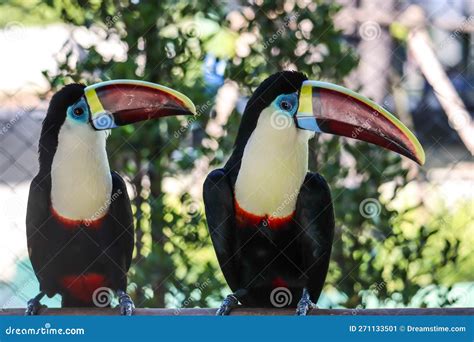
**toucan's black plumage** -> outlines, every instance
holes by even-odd
[[[303,74],[295,72],[277,73],[264,81],[250,99],[244,113],[232,156],[223,168],[210,173],[204,185],[204,199],[207,219],[210,233],[221,268],[230,287],[239,301],[246,306],[267,306],[278,305],[278,295],[286,296],[272,291],[281,287],[291,291],[291,300],[284,298],[286,305],[295,307],[302,297],[304,288],[308,289],[309,299],[316,302],[321,292],[328,269],[334,232],[334,217],[330,192],[327,184],[323,177],[317,174],[308,172],[297,196],[296,209],[293,215],[280,224],[276,222],[272,228],[264,216],[256,220],[236,218],[235,187],[242,160],[242,156],[248,141],[257,124],[260,113],[272,103],[279,95],[297,92],[306,78]],[[256,168],[255,173],[262,172]],[[268,189],[269,194],[273,189]]]
[[[31,183],[27,209],[26,224],[28,251],[33,268],[40,284],[40,294],[28,302],[27,314],[37,314],[42,296],[62,295],[62,306],[106,306],[110,304],[111,291],[117,292],[122,315],[130,315],[134,309],[133,302],[126,292],[128,271],[130,267],[134,245],[134,224],[130,201],[124,180],[115,172],[110,171],[105,145],[108,134],[107,130],[118,126],[163,116],[196,113],[191,101],[181,94],[171,89],[147,82],[127,80],[101,82],[88,87],[78,84],[68,85],[53,96],[44,121],[39,142],[39,172]]]
[[[324,82],[308,81],[305,75],[299,72],[286,71],[273,74],[261,84],[249,100],[243,115],[232,155],[224,167],[210,173],[205,181],[203,195],[208,226],[217,257],[226,280],[233,293],[225,299],[217,314],[228,314],[239,302],[246,306],[296,307],[297,314],[305,314],[314,307],[321,293],[328,270],[335,225],[332,201],[328,184],[321,175],[308,171],[308,141],[315,133],[332,133],[371,142],[402,154],[420,163],[424,161],[423,150],[414,136],[394,117],[384,109],[371,101],[345,88]]]
[[[94,291],[101,287],[106,287],[119,292],[127,304],[132,304],[125,294],[127,283],[126,274],[130,266],[134,244],[133,217],[125,184],[122,178],[115,172],[111,173],[113,198],[105,216],[97,209],[99,218],[93,217],[89,220],[69,220],[58,215],[51,206],[51,168],[58,144],[59,132],[65,121],[67,108],[72,105],[84,95],[84,85],[73,84],[65,87],[53,96],[42,128],[39,144],[39,153],[40,171],[31,183],[27,209],[26,223],[28,250],[32,265],[40,284],[40,291],[50,297],[61,293],[63,306],[94,306]],[[100,304],[100,294],[96,293],[96,301]],[[133,308],[129,305],[123,308],[129,310]],[[70,203],[70,205],[80,205],[80,203]],[[96,134],[105,134],[105,132],[96,132]]]

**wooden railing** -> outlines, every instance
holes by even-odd
[[[474,308],[392,308],[390,309],[317,309],[310,312],[310,315],[371,315],[377,316],[426,315],[474,315]],[[170,309],[140,308],[136,310],[135,315],[148,316],[205,316],[214,315],[217,309],[213,308],[202,308]],[[98,316],[115,315],[119,315],[118,308],[46,308],[40,311],[40,315],[94,315]],[[253,308],[237,308],[232,311],[231,315],[253,315],[257,316],[268,315],[294,315],[295,311],[291,309]],[[24,315],[24,309],[1,309],[0,315]]]

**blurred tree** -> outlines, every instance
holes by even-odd
[[[48,4],[70,25],[86,27],[104,40],[121,42],[126,50],[125,58],[105,59],[99,52],[99,43],[81,47],[86,54],[81,58],[73,46],[59,58],[59,73],[47,75],[53,89],[73,80],[90,83],[99,79],[136,78],[164,84],[184,92],[197,104],[199,116],[191,120],[172,118],[138,126],[124,128],[110,138],[109,155],[114,168],[128,176],[136,194],[133,201],[137,227],[136,255],[131,275],[131,290],[138,306],[207,306],[220,297],[225,284],[211,248],[201,204],[188,193],[189,188],[177,189],[178,179],[183,179],[203,160],[213,167],[224,162],[235,138],[240,118],[236,112],[229,117],[222,136],[211,135],[206,129],[214,114],[213,105],[217,90],[226,79],[236,82],[244,98],[268,75],[280,69],[299,69],[314,78],[339,82],[358,64],[355,55],[333,23],[332,17],[340,8],[331,2],[256,1],[241,5],[233,3],[164,0],[159,2],[101,0],[92,2],[76,1],[65,2],[49,0]],[[341,305],[349,307],[364,305],[367,294],[406,304],[425,283],[439,283],[442,278],[435,270],[447,263],[455,264],[458,242],[451,238],[441,239],[444,249],[430,250],[433,255],[426,259],[427,244],[438,231],[438,227],[419,227],[410,216],[416,208],[401,210],[389,209],[401,190],[413,178],[399,157],[375,147],[336,138],[320,137],[311,142],[311,169],[322,173],[331,184],[335,205],[338,231],[326,289],[334,288],[345,296]],[[380,188],[384,183],[392,185],[389,198],[382,198]],[[175,185],[171,193],[163,193],[165,182]],[[408,224],[413,227],[411,237],[403,227]]]

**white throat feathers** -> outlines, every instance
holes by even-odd
[[[280,111],[276,111],[270,106],[261,113],[256,126],[247,143],[244,150],[240,168],[235,185],[235,195],[238,205],[246,211],[259,216],[267,216],[279,218],[286,217],[294,212],[299,192],[308,170],[308,141],[315,133],[299,129],[295,126],[293,118]]]
[[[52,187],[51,192],[51,203],[54,210],[63,217],[74,220],[93,220],[98,219],[106,213],[110,204],[112,188],[112,179],[105,145],[108,132],[104,131],[94,131],[88,124],[78,123],[67,118],[59,132],[57,149],[53,159],[51,174]]]

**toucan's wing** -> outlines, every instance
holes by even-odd
[[[51,186],[49,176],[38,175],[31,182],[27,206],[26,221],[26,229],[28,252],[33,269],[40,283],[40,289],[47,291],[52,287],[52,279],[42,272],[44,267],[49,263],[50,254],[50,248],[48,245],[48,240],[44,234],[51,216],[49,207],[50,199],[49,195]]]
[[[235,230],[235,217],[233,197],[233,193],[230,181],[226,174],[224,169],[218,169],[211,172],[207,177],[204,184],[203,195],[205,207],[207,222],[210,234],[221,269],[228,284],[233,291],[239,290],[238,271],[236,266],[240,257],[236,252],[234,247],[235,240],[234,236]]]
[[[114,227],[112,240],[114,248],[114,252],[110,253],[117,263],[119,265],[124,268],[124,272],[126,273],[130,267],[134,246],[134,223],[130,200],[127,191],[126,184],[120,175],[114,171],[112,173],[112,182],[113,186],[110,205],[109,213],[111,217],[112,226]]]
[[[307,287],[312,301],[316,303],[323,288],[328,269],[334,234],[335,221],[330,191],[328,184],[322,176],[316,173],[308,173],[302,186],[296,205],[296,218],[297,226],[302,230],[299,236],[299,243],[302,249],[302,255],[303,263],[302,268],[307,278]]]

